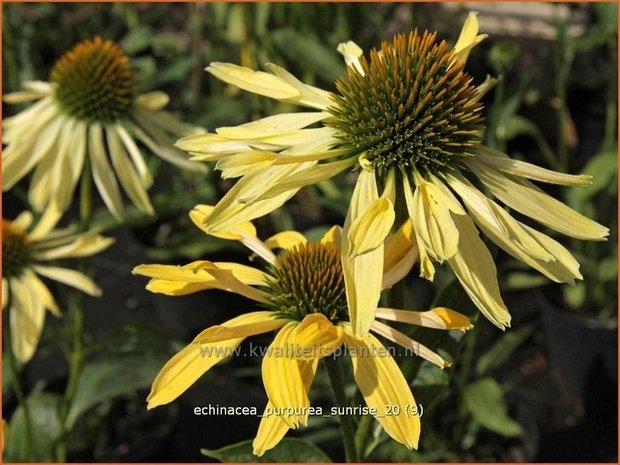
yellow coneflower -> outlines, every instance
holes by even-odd
[[[16,358],[22,362],[26,362],[31,359],[35,351],[43,328],[46,309],[56,316],[61,316],[59,307],[48,288],[38,275],[73,287],[93,296],[101,296],[101,289],[89,278],[76,270],[50,265],[45,262],[74,257],[84,257],[93,255],[107,248],[114,240],[103,237],[93,232],[75,234],[66,229],[53,229],[61,214],[49,208],[32,229],[33,216],[28,212],[23,212],[13,221],[2,219],[2,309],[8,308],[9,316],[11,346]]]
[[[213,134],[190,136],[179,141],[177,146],[193,154],[195,160],[215,161],[224,178],[242,177],[216,206],[208,220],[208,233],[216,233],[240,222],[259,217],[279,207],[304,186],[322,181],[353,167],[359,174],[343,233],[343,262],[352,323],[356,335],[368,333],[380,291],[380,265],[384,252],[383,242],[394,221],[394,204],[397,198],[406,208],[414,226],[420,257],[421,276],[433,280],[435,263],[447,261],[471,299],[488,319],[502,329],[510,325],[510,317],[500,294],[494,261],[479,235],[478,228],[502,249],[555,281],[569,283],[581,278],[578,263],[564,247],[547,235],[518,221],[473,183],[478,182],[506,206],[554,230],[579,239],[604,240],[609,230],[539,190],[530,180],[569,186],[586,186],[591,177],[562,174],[508,157],[481,144],[479,133],[483,126],[481,96],[489,87],[489,81],[477,87],[463,67],[472,48],[487,36],[478,34],[477,16],[470,12],[454,48],[436,39],[436,33],[398,35],[365,58],[361,49],[351,41],[337,47],[348,65],[347,75],[337,80],[334,94],[302,83],[281,67],[268,63],[271,74],[225,63],[212,63],[207,69],[213,76],[247,91],[316,110],[276,115],[235,127],[220,128]]]
[[[146,191],[152,185],[152,179],[136,140],[140,141],[150,150],[167,161],[183,168],[201,171],[205,168],[189,161],[183,152],[171,146],[176,138],[201,131],[179,121],[162,109],[169,99],[163,92],[153,92],[136,96],[136,82],[130,60],[114,43],[97,38],[79,43],[60,58],[51,70],[49,82],[34,81],[24,83],[25,91],[4,95],[4,102],[15,103],[37,100],[35,104],[13,117],[6,118],[3,123],[3,143],[7,145],[2,155],[3,169],[3,191],[7,190],[33,170],[29,188],[29,202],[36,211],[42,211],[51,203],[63,211],[70,205],[76,185],[84,168],[92,170],[92,177],[107,208],[118,218],[122,216],[123,204],[118,182],[131,201],[144,212],[152,213],[153,209]]]
[[[218,233],[220,237],[239,240],[267,262],[267,270],[229,262],[197,261],[184,266],[160,265],[139,265],[133,272],[151,278],[146,288],[150,291],[175,296],[211,289],[219,289],[234,292],[255,301],[259,310],[241,315],[204,331],[166,364],[155,379],[148,400],[148,409],[172,402],[214,365],[227,357],[249,336],[276,331],[274,340],[267,350],[262,362],[262,377],[269,400],[266,412],[283,412],[263,417],[254,444],[254,453],[259,456],[276,445],[290,429],[307,424],[310,402],[307,394],[316,372],[319,359],[331,355],[343,345],[350,352],[355,380],[368,406],[376,409],[376,418],[391,437],[410,448],[417,448],[420,431],[420,418],[416,415],[404,415],[405,408],[415,404],[409,385],[388,350],[372,334],[356,335],[351,327],[340,250],[340,227],[331,228],[319,242],[311,243],[299,232],[289,231],[279,233],[264,242],[260,241],[252,224],[247,222]],[[385,259],[384,287],[389,287],[405,275],[417,258],[417,250],[412,242],[411,226],[409,221],[396,233],[388,238]],[[376,318],[441,329],[470,329],[471,325],[467,317],[446,308],[436,308],[424,313],[379,307]],[[377,320],[370,326],[374,332],[399,344],[442,368],[449,365],[442,357],[400,332]],[[190,215],[195,224],[202,229],[213,208],[201,204]],[[390,405],[402,406],[402,415],[385,415]],[[276,247],[284,250],[277,257],[273,251]]]

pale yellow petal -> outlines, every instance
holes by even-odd
[[[151,204],[150,200],[137,171],[134,167],[121,141],[120,137],[114,128],[113,127],[105,129],[111,161],[117,176],[126,194],[137,207],[144,212],[150,215],[154,215],[154,210]]]
[[[129,154],[139,174],[143,186],[147,190],[153,183],[152,177],[147,167],[143,157],[137,145],[124,127],[120,124],[116,124],[113,126],[120,138],[125,148]]]
[[[459,229],[460,239],[458,251],[448,262],[468,295],[485,317],[502,330],[509,326],[511,318],[501,296],[497,279],[497,271],[491,255],[484,243],[478,236],[478,232],[473,223],[467,216],[455,216],[454,220]]]
[[[53,260],[61,258],[84,257],[96,254],[106,249],[114,243],[114,239],[91,233],[79,235],[76,239],[65,245],[40,251],[33,252],[33,256],[38,260]]]
[[[289,250],[299,245],[307,244],[307,239],[300,233],[296,231],[283,231],[272,236],[263,243],[270,249],[282,249]]]
[[[62,216],[61,210],[57,207],[55,202],[50,202],[40,218],[39,219],[36,225],[28,235],[29,241],[39,241],[48,237]]]
[[[240,232],[244,232],[249,235],[256,236],[256,230],[253,224],[249,221],[238,224],[232,227],[230,231],[219,231],[215,233],[209,233],[209,230],[207,226],[209,218],[215,207],[210,205],[199,204],[195,206],[189,215],[193,223],[203,231],[219,238],[234,240],[241,240]]]
[[[388,236],[384,244],[384,273],[382,287],[384,289],[390,287],[405,277],[419,259],[420,255],[416,240],[412,222],[409,217],[394,234]]]
[[[169,98],[167,94],[163,92],[159,91],[154,91],[139,95],[134,99],[134,104],[142,106],[151,111],[156,111],[161,109],[165,107],[169,102]]]
[[[60,310],[56,302],[46,285],[37,277],[35,273],[28,269],[23,271],[23,277],[27,280],[36,298],[40,300],[44,306],[44,308],[48,310],[57,317],[61,316]]]
[[[450,363],[444,360],[441,356],[422,344],[412,339],[401,332],[379,321],[374,321],[371,327],[371,330],[397,344],[412,352],[416,355],[432,363],[442,369],[450,366]]]
[[[31,359],[37,347],[43,327],[45,316],[45,310],[43,302],[39,299],[26,276],[11,279],[10,283],[11,291],[11,304],[10,315],[11,345],[14,355],[20,362],[25,363]]]
[[[444,307],[437,307],[427,311],[422,312],[379,307],[376,313],[377,318],[436,329],[451,330],[468,330],[474,327],[465,315]]]
[[[408,384],[398,366],[385,347],[373,336],[369,334],[362,338],[354,336],[350,329],[345,326],[345,340],[350,352],[355,380],[368,406],[376,409],[377,413],[376,418],[388,435],[398,442],[403,444],[409,448],[417,448],[420,434],[420,415],[411,414],[411,407],[417,405]],[[395,414],[393,406],[399,406],[399,412]]]
[[[609,229],[582,215],[566,205],[541,191],[528,181],[503,173],[475,160],[467,160],[466,162],[470,168],[499,200],[508,206],[548,227],[571,237],[593,240],[604,240],[609,234]]]
[[[380,197],[367,206],[367,208],[356,218],[352,221],[350,229],[348,231],[349,249],[348,253],[350,258],[368,253],[373,251],[383,244],[392,227],[395,217],[393,205],[387,198]]]
[[[342,328],[331,323],[324,314],[315,313],[306,316],[296,328],[292,344],[294,352],[294,358],[305,359],[311,359],[320,358],[331,355],[343,342],[343,332]]]
[[[485,34],[478,34],[479,28],[477,16],[477,12],[470,12],[464,24],[458,39],[453,50],[458,60],[463,63],[466,62],[470,52],[473,48],[475,46],[489,36]]]
[[[82,273],[74,270],[58,267],[45,265],[33,265],[33,270],[38,273],[48,278],[62,283],[80,290],[92,296],[100,296],[102,293],[101,289],[88,277]]]
[[[31,225],[33,220],[33,214],[28,211],[24,211],[18,215],[15,219],[11,221],[12,226],[22,231],[26,231]]]
[[[342,227],[335,225],[330,228],[323,236],[320,241],[321,244],[330,244],[334,246],[340,250],[341,239],[342,235]]]
[[[299,92],[299,97],[292,98],[292,103],[317,109],[324,110],[333,104],[333,100],[332,100],[329,92],[319,88],[305,84],[300,81],[289,72],[273,63],[269,63],[265,65],[284,82],[288,84]]]
[[[363,51],[355,42],[351,41],[346,41],[338,44],[337,49],[338,52],[343,55],[345,62],[347,66],[354,67],[361,76],[365,74],[360,64],[359,58],[363,55]]]
[[[262,456],[266,451],[271,449],[278,444],[290,428],[287,424],[279,415],[267,414],[269,412],[274,412],[274,407],[272,403],[268,402],[263,418],[261,420],[257,434],[253,442],[253,453],[257,456]],[[298,359],[298,364],[305,389],[308,391],[314,379],[318,365],[318,359],[304,361]]]
[[[514,159],[503,153],[481,145],[478,149],[475,159],[489,166],[497,169],[505,173],[537,181],[553,184],[568,186],[573,186],[586,187],[592,183],[592,176],[584,174],[580,175],[573,175],[562,173],[544,168],[530,163]]]
[[[249,68],[228,63],[214,62],[207,67],[207,71],[219,79],[249,92],[279,100],[285,100],[294,98],[300,95],[299,91],[278,77],[268,73],[253,70]]]
[[[431,281],[434,279],[435,268],[428,254],[426,246],[419,236],[417,230],[416,232],[414,227],[415,241],[418,249],[420,265],[420,275],[425,278]],[[417,215],[416,209],[414,201],[414,197],[408,177],[406,175],[402,177],[403,185],[403,191],[409,216],[409,217],[414,225],[415,223],[414,219]]]
[[[210,333],[210,328],[200,334],[187,346],[166,363],[155,379],[152,386],[151,391],[147,399],[149,409],[166,404],[174,400],[189,388],[196,380],[217,363],[234,354],[234,350],[238,347],[245,337],[241,337],[223,341],[211,343],[200,342],[203,338],[205,333]],[[222,326],[230,327],[251,325],[273,320],[273,312],[254,312],[237,317],[225,322]],[[250,330],[246,335],[252,335]]]
[[[117,220],[121,220],[123,212],[123,204],[116,179],[112,171],[104,145],[102,127],[97,123],[92,123],[89,127],[89,144],[91,165],[92,169],[93,179],[102,198],[107,207]]]
[[[351,226],[360,215],[374,202],[378,199],[378,195],[374,172],[363,168],[354,189],[344,227],[341,245],[343,274],[344,276],[350,320],[355,334],[362,335],[367,334],[374,317],[375,311],[380,297],[383,273],[384,248],[382,244],[370,252],[350,258],[350,250],[349,233]]]
[[[269,399],[275,408],[292,409],[291,414],[284,413],[280,418],[291,428],[296,428],[300,425],[306,425],[308,416],[307,410],[310,405],[297,360],[290,356],[291,346],[294,342],[295,332],[298,322],[289,322],[279,331],[274,340],[267,350],[262,363],[262,379]],[[304,414],[300,414],[303,408]]]

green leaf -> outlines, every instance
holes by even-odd
[[[285,438],[277,446],[266,452],[261,458],[253,455],[252,441],[248,440],[216,450],[201,449],[201,453],[206,456],[219,460],[222,462],[279,463],[293,462],[300,463],[309,463],[332,462],[326,454],[313,444],[302,439],[290,438]]]
[[[11,418],[9,425],[8,440],[6,445],[4,462],[50,462],[55,461],[54,451],[56,442],[60,436],[61,428],[59,414],[61,396],[36,390],[26,400],[30,416],[32,428],[30,441],[28,439],[27,422],[23,406],[19,406]]]
[[[517,290],[530,289],[542,286],[548,284],[549,281],[546,277],[526,272],[516,272],[516,271],[508,274],[505,280],[504,286],[504,290]]]
[[[523,432],[520,424],[509,417],[505,403],[503,390],[497,382],[490,378],[483,378],[467,386],[464,391],[464,396],[465,406],[474,419],[484,427],[498,434],[509,437],[520,436]]]
[[[339,59],[339,55],[335,50],[327,47],[314,38],[306,35],[302,35],[294,29],[290,28],[283,28],[273,32],[272,36],[273,40],[279,51],[296,64],[303,66],[307,70],[311,70],[324,79],[331,82],[335,80],[345,72],[343,61]]]
[[[578,282],[573,286],[563,286],[563,293],[564,301],[572,308],[578,308],[582,306],[585,301],[586,297],[586,285],[582,282]]]
[[[586,165],[581,172],[592,175],[592,184],[584,188],[575,187],[569,190],[567,196],[569,204],[575,208],[579,208],[582,204],[607,186],[614,181],[617,173],[617,155],[615,151],[605,151],[594,156]]]
[[[501,335],[498,341],[484,354],[479,358],[476,367],[476,371],[478,375],[483,375],[499,367],[505,363],[516,349],[533,333],[535,326],[531,324],[522,327],[516,330],[511,330]]]
[[[165,337],[161,333],[137,326],[128,325],[106,336],[105,341],[107,345],[97,349],[97,359],[86,364],[82,370],[79,377],[75,395],[70,407],[67,420],[69,425],[73,425],[80,415],[101,402],[125,395],[129,395],[135,391],[148,388],[161,368],[175,350],[172,346],[172,341]]]

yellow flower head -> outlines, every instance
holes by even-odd
[[[92,232],[76,234],[67,229],[55,231],[54,227],[60,216],[60,212],[48,209],[35,226],[31,228],[33,218],[29,212],[23,212],[13,221],[2,219],[2,309],[8,308],[9,315],[11,347],[17,359],[24,363],[32,358],[39,340],[45,317],[45,310],[49,310],[56,316],[60,316],[60,310],[51,293],[38,275],[73,287],[93,296],[99,296],[102,292],[91,279],[77,271],[61,267],[49,265],[44,262],[67,258],[91,256],[107,248],[114,241]]]
[[[212,63],[206,70],[219,79],[250,92],[312,109],[314,111],[280,114],[235,127],[218,128],[215,134],[193,135],[180,140],[176,145],[192,154],[195,160],[215,161],[224,178],[241,178],[213,209],[206,230],[210,235],[273,211],[294,195],[301,187],[325,180],[353,167],[359,173],[342,235],[343,266],[351,323],[356,335],[368,334],[381,289],[380,265],[384,257],[385,240],[395,220],[394,205],[396,201],[405,206],[413,228],[411,234],[419,249],[420,275],[432,281],[436,263],[447,262],[476,306],[493,323],[504,330],[511,318],[500,295],[494,260],[479,235],[480,230],[499,247],[556,282],[572,283],[581,277],[578,263],[560,243],[511,216],[499,203],[483,194],[479,187],[485,187],[499,202],[551,229],[579,239],[604,240],[609,230],[539,190],[531,181],[571,186],[587,186],[591,177],[563,174],[513,159],[482,145],[478,132],[483,126],[481,97],[490,87],[489,79],[477,87],[464,68],[469,52],[487,36],[479,33],[476,13],[469,13],[456,44],[452,48],[429,32],[399,35],[364,57],[362,49],[352,42],[341,43],[338,49],[348,66],[347,74],[336,81],[334,94],[305,84],[277,65],[267,64],[271,74],[225,63]]]
[[[368,406],[375,409],[377,419],[391,437],[411,448],[417,447],[420,430],[420,418],[414,415],[385,415],[389,405],[416,405],[408,384],[388,350],[372,335],[357,336],[349,323],[348,299],[340,245],[341,230],[337,227],[330,229],[319,242],[311,243],[299,232],[289,231],[279,233],[263,242],[256,237],[254,227],[248,221],[218,233],[221,237],[240,241],[268,263],[265,271],[236,263],[199,261],[181,267],[166,265],[139,265],[133,272],[151,278],[146,289],[169,295],[182,295],[208,289],[219,289],[237,293],[256,301],[257,311],[247,313],[205,330],[165,365],[154,381],[147,405],[151,408],[173,401],[214,365],[231,354],[246,337],[277,330],[273,341],[266,351],[262,364],[262,377],[269,401],[254,443],[254,453],[260,455],[277,444],[289,429],[307,425],[310,402],[307,394],[315,375],[319,360],[344,347],[350,352],[356,382]],[[472,325],[465,316],[444,307],[422,312],[375,307],[377,318],[440,329],[469,329]],[[411,229],[409,225],[388,238],[384,263],[380,270],[384,278],[383,287],[391,286],[409,271],[417,255],[416,245],[408,240]],[[442,357],[386,324],[376,320],[370,324],[374,332],[405,347],[442,368],[449,365]],[[213,207],[200,205],[189,215],[197,226],[204,230]],[[277,256],[272,249],[283,249]]]
[[[119,183],[131,201],[144,212],[152,213],[153,209],[146,191],[152,185],[152,179],[136,140],[165,160],[182,168],[204,171],[204,167],[189,161],[181,151],[172,147],[175,138],[201,131],[179,121],[161,109],[168,103],[168,97],[159,91],[136,96],[136,82],[129,58],[113,43],[97,37],[80,43],[61,57],[52,68],[49,82],[34,81],[23,84],[26,90],[3,96],[6,103],[18,103],[33,100],[37,102],[19,114],[3,120],[3,143],[8,145],[2,154],[3,170],[3,191],[8,190],[29,173],[33,171],[28,194],[29,202],[36,211],[42,211],[49,205],[64,211],[70,205],[77,182],[84,170],[90,170],[101,197],[109,210],[118,218],[122,216],[123,204]]]

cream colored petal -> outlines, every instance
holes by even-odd
[[[33,265],[33,270],[38,273],[48,278],[65,284],[80,290],[92,296],[100,296],[102,293],[101,289],[89,278],[85,275],[77,271],[64,268],[45,265]]]
[[[232,326],[226,324],[213,326],[202,332],[193,342],[203,344],[212,343],[239,338],[243,338],[276,330],[282,328],[287,322],[287,320],[275,317],[274,312],[268,311],[264,312],[253,312],[252,315],[257,316],[261,313],[263,320],[259,321],[252,321],[245,324],[241,324]]]
[[[149,409],[166,404],[174,400],[184,392],[199,378],[217,363],[234,354],[234,350],[238,347],[245,337],[241,337],[229,340],[212,343],[199,342],[204,338],[205,333],[209,334],[210,328],[200,334],[187,346],[166,363],[155,379],[152,386],[151,391],[147,399]],[[221,326],[232,327],[244,325],[258,324],[272,319],[272,312],[255,312],[238,316],[226,322]],[[250,330],[247,335],[253,334]]]
[[[442,369],[450,366],[450,364],[439,355],[427,347],[410,338],[403,333],[379,321],[374,321],[371,327],[372,331],[411,351],[416,355],[432,363]]]
[[[304,359],[314,359],[321,358],[333,354],[334,350],[341,346],[343,342],[343,332],[342,328],[331,323],[324,314],[315,313],[306,316],[296,328],[292,343],[292,347],[294,352],[293,358]]]
[[[234,276],[234,273],[230,270],[221,269],[216,267],[217,268],[208,268],[208,273],[215,277],[217,280],[225,289],[261,303],[266,303],[269,299],[269,295],[264,292],[244,284]]]
[[[280,195],[292,190],[297,190],[302,187],[318,183],[324,181],[333,177],[347,169],[355,165],[356,161],[354,157],[332,162],[319,164],[311,166],[304,170],[300,170],[269,190],[262,198],[268,199]]]
[[[31,225],[33,220],[33,214],[28,211],[24,211],[18,215],[12,222],[12,226],[22,231],[26,231]]]
[[[509,243],[511,249],[515,247],[535,259],[546,261],[553,260],[553,256],[544,248],[524,229],[520,223],[509,214],[500,206],[487,197],[462,176],[449,174],[446,177],[450,185],[461,197],[467,208],[478,224],[482,225],[494,242]],[[505,249],[511,254],[512,250]]]
[[[141,106],[151,111],[155,111],[160,110],[166,106],[169,102],[169,98],[167,94],[163,92],[159,91],[155,91],[142,94],[137,96],[134,101],[134,104]]]
[[[147,118],[141,117],[136,117],[137,124],[131,124],[127,123],[127,129],[148,147],[155,154],[170,163],[180,168],[203,173],[207,171],[207,167],[202,164],[188,160],[186,154],[173,146],[173,140],[160,129],[151,123]]]
[[[479,146],[475,159],[484,164],[490,167],[495,168],[505,173],[525,178],[536,181],[560,185],[586,187],[592,183],[592,176],[584,174],[580,175],[571,175],[543,168],[533,164],[511,158],[505,154],[484,146]]]
[[[59,208],[64,211],[69,207],[73,198],[73,194],[83,167],[85,144],[85,124],[69,119],[60,132],[58,142],[55,150],[57,159],[57,162],[53,165],[51,186],[54,196]]]
[[[56,141],[64,120],[56,111],[53,106],[49,112],[37,116],[37,124],[30,127],[33,133],[37,133],[36,144],[34,139],[30,137],[19,141],[19,143],[12,143],[3,151],[2,158],[2,183],[3,191],[9,190],[41,161],[52,149]],[[47,120],[51,120],[48,125]],[[44,120],[44,124],[39,122]]]
[[[374,172],[363,168],[353,192],[343,231],[341,246],[342,254],[342,265],[348,304],[350,320],[355,334],[362,335],[367,334],[371,325],[380,296],[383,274],[384,248],[382,244],[370,252],[350,258],[350,248],[349,233],[351,226],[360,215],[374,202],[378,199],[378,195]]]
[[[454,220],[459,230],[460,236],[459,248],[456,254],[448,260],[450,265],[466,292],[485,317],[502,330],[509,326],[511,318],[501,297],[497,277],[497,271],[492,257],[487,248],[478,236],[478,232],[473,223],[467,216],[455,216]]]
[[[269,415],[266,413],[275,411],[272,403],[268,402],[263,418],[261,420],[257,434],[253,442],[253,453],[257,456],[262,456],[266,451],[271,449],[278,444],[290,428],[284,420],[278,415],[273,414]],[[306,391],[308,391],[314,379],[318,364],[318,359],[306,361],[299,360],[298,363],[301,375]]]
[[[284,133],[301,129],[323,120],[331,116],[329,112],[297,112],[293,113],[282,113],[264,118],[234,127],[240,129],[244,130],[243,139],[253,139],[259,137]],[[217,133],[223,136],[228,135],[225,128],[219,128]]]
[[[369,334],[362,338],[354,336],[349,327],[345,327],[345,340],[350,352],[355,380],[368,406],[376,409],[377,413],[375,417],[384,429],[392,438],[410,448],[417,448],[420,434],[420,416],[405,413],[413,406],[417,406],[408,384],[398,366],[385,347],[373,336]],[[398,414],[394,414],[394,405],[400,408]]]
[[[44,308],[50,310],[51,313],[58,317],[62,316],[60,310],[56,302],[46,285],[37,277],[35,273],[28,269],[23,271],[23,277],[27,280],[34,295],[41,301],[44,306]]]
[[[154,211],[147,193],[143,186],[139,175],[130,160],[115,129],[111,127],[106,129],[106,134],[110,156],[114,169],[122,187],[127,195],[138,208],[149,215],[153,215]]]
[[[28,235],[29,241],[36,242],[46,238],[49,238],[50,234],[62,216],[62,212],[56,206],[55,202],[50,202],[40,218],[39,219],[36,225]]]
[[[31,359],[37,347],[43,327],[45,316],[45,311],[43,303],[37,296],[32,288],[31,283],[25,276],[14,278],[10,281],[11,292],[10,327],[11,333],[11,345],[14,355],[20,362],[25,363]]]
[[[79,236],[74,240],[68,244],[53,248],[34,252],[33,256],[37,260],[55,260],[61,258],[82,257],[94,255],[106,249],[114,243],[114,239],[105,237],[92,233],[88,233]]]
[[[279,184],[294,172],[296,167],[287,165],[268,168],[258,173],[244,177],[236,183],[218,203],[212,211],[208,219],[209,223],[207,229],[208,234],[216,232],[226,231],[230,227],[226,226],[226,220],[229,225],[238,224],[255,218],[251,208],[249,212],[246,206],[273,187]]]
[[[343,55],[346,65],[350,67],[354,67],[362,76],[365,74],[360,64],[359,58],[363,55],[363,51],[355,42],[351,41],[346,41],[338,44],[337,49],[338,52]]]
[[[286,70],[272,63],[268,63],[266,66],[276,75],[281,79],[299,92],[300,96],[291,99],[293,103],[304,106],[320,110],[324,110],[333,104],[330,93],[322,89],[312,86],[304,84]]]
[[[455,311],[444,307],[437,307],[424,312],[413,311],[379,307],[376,313],[377,318],[431,328],[435,329],[452,330],[468,330],[474,327],[466,316]]]
[[[391,230],[395,217],[393,205],[387,198],[381,197],[372,202],[359,216],[352,221],[350,229],[348,230],[349,250],[349,257],[351,258],[371,252],[382,246],[387,236]]]
[[[9,286],[8,279],[3,277],[2,280],[2,309],[4,310],[6,307],[8,303],[9,299]]]
[[[441,262],[451,257],[456,253],[459,241],[459,232],[453,220],[451,211],[446,203],[442,201],[442,197],[439,190],[430,182],[421,181],[418,185],[413,196],[415,208],[415,214],[411,217],[414,225],[417,236],[424,245],[429,254],[434,258]]]
[[[267,350],[262,363],[262,378],[269,400],[277,410],[289,408],[294,409],[291,415],[283,414],[280,418],[291,428],[296,428],[300,425],[307,425],[308,414],[295,414],[303,409],[307,412],[310,405],[297,360],[289,356],[290,348],[294,342],[295,330],[299,322],[289,322],[278,332],[274,340]]]
[[[202,134],[207,132],[203,129],[179,120],[174,114],[162,110],[156,111],[151,111],[140,106],[134,106],[133,111],[137,120],[145,120],[155,127],[161,130],[167,135],[171,135],[175,137],[182,137],[194,134]]]
[[[189,215],[193,223],[202,230],[207,233],[219,238],[233,240],[242,240],[241,232],[251,236],[256,236],[256,230],[253,224],[249,221],[238,224],[233,227],[228,231],[209,232],[208,224],[209,218],[215,207],[210,205],[199,204],[195,206]]]
[[[321,244],[330,244],[334,246],[340,250],[340,246],[342,238],[342,228],[336,225],[331,227],[323,236],[320,241]]]
[[[501,172],[474,160],[465,161],[468,166],[499,200],[508,206],[552,229],[572,237],[580,239],[599,240],[605,240],[609,233],[609,229],[589,219],[575,211],[566,205],[541,191],[529,182]]]
[[[434,278],[435,269],[429,256],[426,245],[421,239],[418,233],[414,228],[415,241],[419,252],[420,270],[420,275],[426,279],[432,281]],[[409,216],[413,224],[415,224],[414,218],[418,216],[416,210],[414,200],[414,196],[412,192],[410,183],[406,174],[402,177],[403,185],[403,191]]]
[[[451,183],[460,194],[470,210],[470,214],[483,233],[497,245],[514,257],[539,271],[556,282],[566,282],[574,285],[574,279],[581,279],[578,263],[567,250],[554,240],[543,234],[517,221],[513,218],[500,207],[477,191],[473,186],[461,185],[452,179]],[[472,194],[468,189],[474,191],[473,200],[468,199]]]
[[[130,156],[138,172],[144,188],[147,189],[151,186],[153,182],[152,177],[147,167],[143,157],[137,145],[124,127],[120,124],[113,125],[113,126]]]
[[[101,125],[97,123],[92,123],[89,127],[89,148],[93,179],[104,202],[109,210],[117,220],[121,220],[123,212],[123,204],[116,179],[110,165],[104,145],[103,133]]]
[[[272,236],[263,243],[270,249],[282,249],[289,250],[299,245],[307,244],[307,239],[300,233],[296,231],[283,231]]]
[[[384,263],[383,268],[384,272],[382,284],[383,289],[389,288],[402,279],[408,274],[420,257],[419,250],[416,241],[412,222],[409,217],[395,233],[387,238],[384,244]]]
[[[479,29],[477,17],[477,12],[470,12],[464,24],[459,37],[453,49],[456,56],[460,62],[465,63],[471,50],[475,46],[489,36],[485,34],[478,34]]]
[[[206,70],[217,78],[227,83],[256,94],[279,100],[285,100],[292,99],[299,96],[300,92],[292,86],[288,84],[278,77],[268,73],[253,70],[249,68],[228,63],[214,62],[209,65]]]

